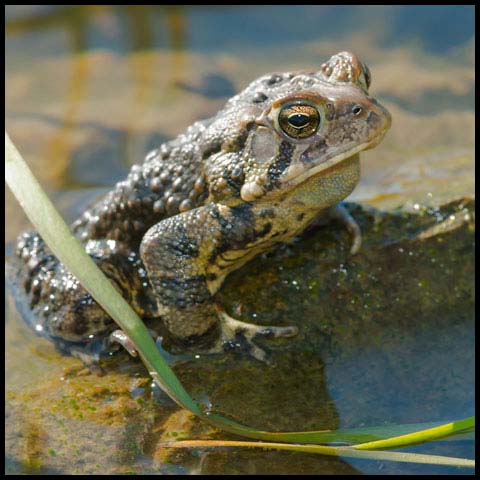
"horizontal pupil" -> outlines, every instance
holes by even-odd
[[[289,123],[293,126],[297,128],[300,128],[308,124],[310,120],[310,117],[306,115],[302,114],[293,114],[288,117],[288,119]]]

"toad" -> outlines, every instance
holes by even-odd
[[[251,355],[265,361],[266,353],[252,341],[258,335],[271,338],[294,336],[297,332],[297,327],[255,325],[232,318],[215,302],[215,296],[228,274],[264,252],[298,235],[321,214],[326,212],[342,220],[353,236],[352,253],[358,250],[361,238],[360,229],[350,214],[338,203],[352,192],[360,177],[359,152],[376,147],[391,125],[390,113],[368,94],[371,78],[368,68],[352,53],[342,52],[333,56],[316,71],[276,73],[260,77],[232,99],[212,118],[194,123],[182,134],[149,153],[142,164],[133,165],[128,176],[73,223],[72,229],[89,254],[143,319],[161,319],[172,338],[181,345],[215,352],[237,344],[239,336]],[[128,343],[128,339],[117,333],[114,322],[50,251],[37,232],[21,234],[16,245],[17,275],[29,306],[29,321],[36,331],[53,340],[66,352],[85,358],[109,347],[112,338]]]

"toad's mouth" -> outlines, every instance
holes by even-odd
[[[280,181],[286,187],[293,187],[325,171],[336,167],[349,160],[358,160],[359,152],[373,148],[380,143],[388,129],[385,129],[372,139],[368,141],[341,152],[332,152],[328,157],[324,158],[317,164],[306,164],[300,161],[293,163],[285,172]]]

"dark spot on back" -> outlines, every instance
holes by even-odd
[[[242,168],[237,165],[231,172],[228,168],[224,170],[223,174],[223,178],[227,181],[228,185],[232,188],[232,195],[239,197],[241,188],[244,182],[244,173]]]
[[[252,100],[253,103],[261,103],[268,99],[267,95],[266,95],[262,92],[256,92],[253,97]]]
[[[204,160],[217,153],[221,150],[222,146],[221,140],[217,139],[202,152],[202,157]]]
[[[274,210],[270,208],[264,208],[259,212],[259,216],[262,218],[274,218],[275,216]]]
[[[258,235],[259,237],[263,237],[268,234],[271,230],[272,228],[272,224],[269,222],[264,225],[262,230]]]
[[[266,84],[269,86],[279,83],[283,80],[283,77],[281,75],[277,74],[273,74],[266,80]]]

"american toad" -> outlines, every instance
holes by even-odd
[[[260,77],[228,102],[213,118],[195,123],[182,134],[149,153],[142,164],[133,166],[127,178],[85,212],[71,227],[87,251],[142,318],[161,318],[172,337],[185,345],[203,346],[202,341],[213,336],[217,339],[209,351],[218,351],[242,335],[253,356],[263,360],[266,354],[250,340],[257,334],[274,337],[295,335],[296,327],[265,327],[242,322],[229,317],[215,302],[215,295],[227,275],[261,253],[299,234],[321,213],[329,209],[345,223],[354,236],[353,251],[360,246],[360,230],[350,215],[337,203],[349,195],[360,178],[359,152],[375,147],[390,127],[391,116],[369,93],[370,73],[354,54],[343,52],[332,57],[315,72],[276,73]],[[115,328],[113,321],[51,253],[37,233],[25,233],[19,237],[16,249],[18,277],[29,300],[30,320],[36,331],[56,341],[63,350],[79,355],[93,354],[95,345],[103,344]]]

